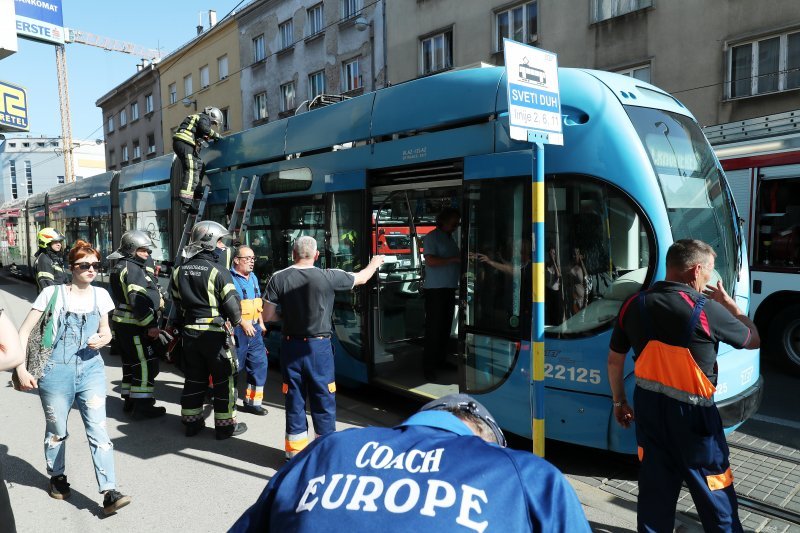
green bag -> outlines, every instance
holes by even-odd
[[[53,349],[54,339],[53,327],[56,301],[61,286],[56,286],[51,298],[41,317],[34,326],[30,333],[26,348],[26,369],[34,378],[38,379],[43,376],[44,367],[49,359]]]

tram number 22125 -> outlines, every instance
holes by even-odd
[[[544,366],[545,372],[545,378],[573,381],[580,383],[586,383],[599,384],[601,380],[600,370],[596,369],[589,369],[581,367],[576,367],[560,365],[554,365],[547,362]]]

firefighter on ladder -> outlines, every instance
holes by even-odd
[[[158,317],[161,297],[157,286],[146,270],[147,262],[154,244],[146,232],[133,230],[123,234],[117,251],[109,255],[108,259],[119,259],[110,272],[110,287],[116,306],[112,318],[117,349],[122,353],[123,375],[121,393],[124,400],[124,411],[130,412],[135,419],[162,417],[166,412],[165,407],[155,406],[154,381],[159,371],[159,362],[155,350],[159,338]]]
[[[221,440],[244,433],[248,429],[245,423],[236,421],[236,377],[238,369],[232,331],[241,321],[240,299],[228,269],[214,252],[218,242],[229,234],[227,229],[217,222],[203,221],[196,224],[192,229],[189,243],[182,252],[184,262],[172,272],[171,295],[183,318],[183,343],[185,384],[181,400],[181,414],[187,438],[196,435],[204,428],[203,403],[210,375],[213,380],[213,399],[216,439]]]
[[[223,120],[223,113],[217,107],[205,107],[202,112],[193,114],[186,117],[173,135],[173,149],[182,166],[182,176],[179,196],[182,208],[190,214],[197,214],[197,208],[193,201],[203,196],[200,186],[205,170],[205,164],[199,156],[202,141],[216,141],[220,136],[211,126],[221,127]]]
[[[52,227],[45,227],[37,233],[37,240],[39,249],[35,255],[35,279],[39,293],[46,287],[52,285],[58,285],[66,283],[67,277],[64,266],[62,250],[64,243],[65,237]]]

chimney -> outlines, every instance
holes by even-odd
[[[217,23],[217,14],[215,10],[210,10],[209,13],[209,28],[214,27]]]
[[[202,13],[201,11],[198,15],[198,24],[196,28],[197,30],[197,35],[200,35],[203,31],[203,26]]]

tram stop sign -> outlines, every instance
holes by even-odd
[[[563,145],[563,139],[557,64],[557,54],[504,38],[504,47],[508,96],[510,135],[512,139],[550,144]]]

